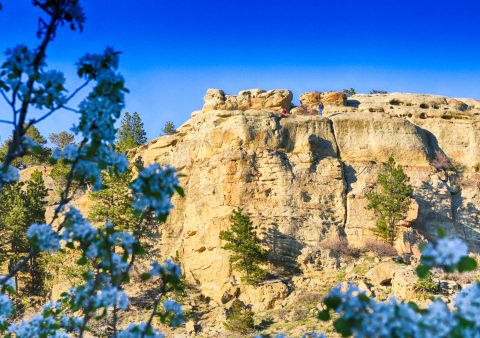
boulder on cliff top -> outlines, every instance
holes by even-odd
[[[216,89],[208,89],[204,99],[203,111],[220,110],[241,110],[243,111],[251,109],[264,110],[262,109],[276,111],[282,108],[290,109],[292,106],[292,101],[293,95],[290,90],[278,89],[266,91],[259,89],[244,90],[240,91],[238,95],[226,95],[222,90]]]

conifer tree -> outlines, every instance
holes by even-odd
[[[20,182],[6,186],[0,192],[0,198],[3,202],[0,207],[0,231],[2,234],[0,244],[0,262],[8,262],[8,266],[14,266],[32,249],[26,236],[26,232],[29,226],[33,223],[45,223],[45,218],[46,198],[48,191],[45,186],[42,174],[38,169],[32,173],[30,179],[26,183]],[[31,259],[27,267],[27,272],[29,276],[29,281],[21,290],[30,295],[45,295],[45,259],[42,254]]]
[[[267,275],[267,271],[259,266],[267,262],[269,251],[262,248],[259,240],[256,234],[249,216],[244,214],[242,209],[233,210],[231,217],[231,222],[232,226],[230,231],[221,231],[219,238],[227,242],[223,247],[223,249],[233,252],[229,259],[231,267],[235,270],[245,273],[245,276],[241,278],[248,284],[257,284],[264,280]]]
[[[245,335],[251,333],[254,328],[254,315],[253,311],[240,300],[237,299],[233,301],[232,306],[227,313],[227,319],[224,325],[227,330]]]
[[[36,127],[33,125],[28,128],[25,135],[31,138],[38,146],[36,152],[31,152],[27,154],[20,158],[16,159],[13,163],[14,166],[19,167],[26,167],[40,164],[45,163],[48,156],[48,150],[46,146],[47,141]],[[3,161],[3,157],[7,153],[11,138],[8,138],[2,145],[0,151],[0,161]]]
[[[49,136],[49,140],[59,148],[62,150],[68,145],[72,143],[74,139],[74,135],[71,133],[64,131],[63,131],[59,133],[51,133]]]
[[[138,113],[134,112],[132,115],[128,112],[126,112],[121,122],[121,126],[118,132],[118,139],[116,143],[116,146],[119,151],[125,151],[132,148],[137,147],[146,143],[147,142],[146,133],[144,129],[144,125]]]
[[[121,174],[113,172],[104,172],[102,176],[104,185],[103,189],[97,192],[93,192],[89,195],[92,201],[91,211],[89,215],[90,220],[96,222],[104,222],[108,221],[115,225],[119,230],[132,232],[138,238],[143,238],[148,233],[149,229],[153,229],[157,223],[153,215],[137,212],[132,206],[132,197],[130,185],[134,177],[132,167],[129,167],[125,172]],[[137,166],[144,165],[136,163]]]
[[[174,123],[171,121],[167,121],[164,126],[162,130],[163,134],[166,135],[172,135],[176,133],[176,131]]]
[[[366,195],[368,202],[367,208],[373,210],[377,217],[376,225],[378,235],[392,244],[396,235],[396,224],[405,217],[405,215],[408,210],[413,190],[409,183],[409,179],[400,165],[397,166],[393,157],[390,157],[384,167],[384,171],[378,175],[377,183],[380,187],[379,191],[372,191]]]

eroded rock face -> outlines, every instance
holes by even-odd
[[[466,238],[474,249],[480,242],[478,226],[480,203],[480,178],[474,168],[479,162],[480,104],[477,100],[455,99],[434,96],[405,94],[353,95],[344,106],[338,97],[338,105],[324,106],[327,117],[295,115],[281,120],[273,113],[282,107],[291,108],[291,92],[282,90],[265,91],[259,90],[244,91],[235,96],[225,95],[221,90],[208,90],[202,111],[194,112],[191,119],[178,129],[176,134],[161,137],[138,149],[132,157],[141,156],[146,163],[156,162],[175,166],[183,176],[181,182],[187,197],[173,199],[175,207],[157,245],[163,256],[180,256],[188,281],[199,286],[202,292],[219,303],[226,290],[239,285],[239,276],[230,272],[227,252],[220,247],[219,232],[230,227],[229,216],[234,208],[241,207],[251,215],[259,236],[272,251],[270,258],[272,272],[277,275],[290,275],[301,270],[298,261],[302,253],[315,251],[321,241],[333,232],[347,236],[350,245],[358,246],[374,237],[373,229],[375,221],[373,213],[365,209],[366,203],[365,194],[372,189],[384,162],[392,155],[404,167],[414,188],[414,198],[418,206],[416,219],[408,219],[408,229],[396,245],[402,254],[418,256],[418,245],[423,239],[436,237],[436,226],[440,225],[450,233]],[[457,164],[464,166],[465,173],[449,172],[430,165],[435,151],[441,149]],[[308,94],[304,99],[316,104],[317,96]]]

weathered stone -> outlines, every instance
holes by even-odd
[[[367,272],[365,275],[375,286],[385,285],[390,284],[395,273],[404,269],[404,266],[398,264],[393,262],[384,262],[379,264]]]
[[[276,282],[268,282],[254,287],[250,287],[244,288],[243,292],[240,295],[239,299],[243,301],[244,303],[252,305],[252,311],[261,311],[270,309],[274,308],[277,303],[279,303],[288,296],[289,292],[287,287],[283,282],[278,281]]]

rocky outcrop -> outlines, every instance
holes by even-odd
[[[234,208],[242,207],[249,213],[265,246],[271,248],[270,269],[275,276],[288,276],[319,265],[317,261],[329,253],[316,250],[321,241],[333,233],[347,237],[350,246],[360,246],[375,237],[373,230],[375,220],[371,211],[366,210],[365,193],[372,189],[383,162],[391,155],[404,166],[413,186],[417,217],[409,217],[407,228],[398,236],[396,246],[403,255],[418,256],[418,243],[427,238],[436,238],[436,225],[467,239],[474,250],[480,242],[478,227],[480,200],[480,175],[474,171],[480,160],[480,102],[475,100],[445,98],[440,96],[405,94],[354,95],[347,100],[335,93],[326,105],[325,94],[309,93],[302,96],[302,104],[314,107],[319,101],[324,103],[326,116],[296,114],[281,120],[276,114],[279,108],[292,108],[292,93],[287,90],[247,90],[234,96],[226,95],[221,90],[208,90],[203,110],[192,113],[192,118],[179,128],[176,134],[161,137],[136,150],[132,157],[141,156],[146,163],[157,162],[176,166],[182,175],[181,183],[187,193],[185,198],[174,197],[175,208],[163,230],[158,246],[164,256],[180,256],[188,281],[198,286],[204,294],[221,303],[222,295],[239,285],[239,276],[230,272],[227,252],[220,247],[219,232],[229,228],[229,216]],[[451,170],[439,169],[431,164],[437,149],[442,151],[458,166]],[[284,295],[282,286],[277,285],[274,292],[268,288],[262,291],[267,302],[273,304]]]

